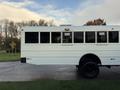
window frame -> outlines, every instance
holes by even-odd
[[[39,32],[39,43],[42,44],[51,44],[51,32],[47,31],[41,31],[43,32]],[[41,33],[49,33],[49,42],[47,43],[41,43]]]
[[[24,43],[27,44],[39,44],[39,39],[40,41],[39,37],[40,35],[38,31],[32,31],[34,32],[29,31],[25,31],[27,32],[24,32]],[[26,33],[38,33],[38,42],[34,43],[26,43]]]
[[[61,44],[62,42],[62,32],[58,31],[54,31],[52,32],[51,33],[51,37],[50,35],[51,40],[50,43],[53,44]],[[53,43],[52,40],[52,33],[60,33],[60,39],[61,37],[60,43]]]
[[[107,44],[108,42],[108,31],[96,31],[96,40],[97,42],[95,43],[103,44],[101,43]],[[106,42],[98,42],[98,33],[101,32],[106,32]]]
[[[74,31],[73,34],[73,43],[76,44],[83,44],[84,42],[85,37],[84,36],[84,31]],[[82,42],[75,42],[75,33],[82,33],[83,34],[82,38]]]
[[[91,44],[95,44],[96,42],[96,31],[85,31],[84,34],[84,43]],[[94,32],[94,42],[87,42],[86,33],[88,33],[89,32]]]
[[[62,42],[60,43],[65,44],[73,44],[73,40],[74,42],[73,38],[74,34],[73,36],[73,31],[65,31],[61,32],[62,36],[61,34],[62,38],[61,37]],[[71,35],[71,42],[69,43],[64,43],[63,40],[63,34],[66,33],[71,33],[72,37]]]
[[[120,38],[119,31],[108,31],[108,43],[114,43],[112,44],[117,43],[119,43],[120,41],[119,36]],[[119,32],[117,33],[118,35],[118,42],[110,42],[110,37],[109,33],[111,32]]]

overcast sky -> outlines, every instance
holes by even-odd
[[[120,5],[120,0],[0,0],[0,20],[6,18],[11,20],[18,21],[33,20],[44,19],[49,21],[50,20],[54,20],[57,25],[62,24],[63,24],[82,25],[89,20],[92,20],[97,18],[101,18],[106,20],[107,24],[118,25],[120,25]]]

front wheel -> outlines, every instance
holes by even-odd
[[[79,70],[81,75],[86,78],[94,78],[98,76],[99,72],[99,65],[98,67],[97,63],[93,62],[88,62],[84,64],[79,68]]]

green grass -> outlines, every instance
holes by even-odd
[[[38,81],[22,82],[1,82],[0,85],[0,90],[120,90],[120,81],[118,80],[76,80],[70,81],[72,80],[68,81],[50,80],[40,80]]]
[[[20,53],[14,53],[16,54],[12,53],[0,53],[0,62],[9,61],[15,61],[20,59]]]

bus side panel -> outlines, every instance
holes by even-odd
[[[32,58],[31,60],[27,60],[27,63],[39,65],[78,65],[78,64],[77,61],[78,63],[78,58],[61,58],[60,57],[58,58],[59,57],[55,58],[50,57],[52,58]]]

